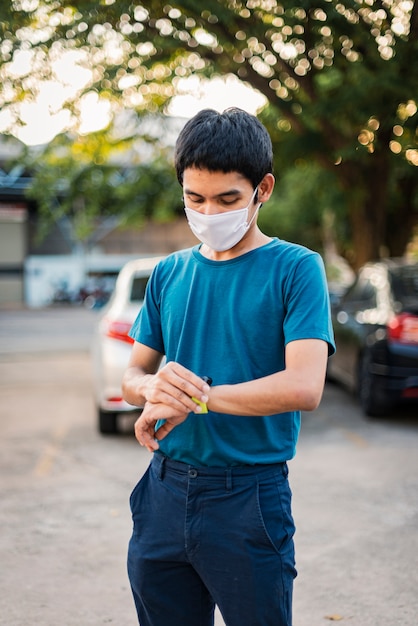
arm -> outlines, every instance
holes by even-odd
[[[284,370],[256,380],[234,385],[222,385],[211,388],[209,395],[208,408],[212,411],[234,415],[268,415],[295,410],[313,411],[318,406],[322,396],[324,386],[328,351],[328,346],[326,342],[318,339],[307,339],[290,342],[286,347],[285,356],[286,366]]]
[[[190,412],[200,413],[200,407],[191,399],[192,395],[207,403],[210,410],[233,415],[261,416],[295,410],[314,410],[320,402],[324,386],[328,348],[326,341],[312,339],[290,342],[286,348],[286,369],[261,379],[233,385],[221,385],[210,388],[197,376],[177,363],[169,363],[155,374],[162,356],[141,344],[135,344],[130,363],[123,379],[124,398],[133,405],[142,406],[145,401],[145,408],[135,425],[135,434],[139,442],[151,451],[158,449],[158,439],[162,439],[177,425],[185,420]],[[162,419],[167,420],[155,433],[155,423]]]
[[[190,412],[201,413],[201,407],[192,400],[192,395],[206,404],[208,397],[209,386],[198,376],[178,363],[170,362],[159,369],[163,355],[143,344],[135,342],[133,347],[129,364],[122,381],[122,392],[125,400],[134,406],[145,407],[135,425],[136,438],[151,451],[158,449],[158,444],[155,439],[164,437],[177,425],[185,420]],[[167,421],[155,433],[155,424],[162,419]]]

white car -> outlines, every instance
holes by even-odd
[[[92,347],[93,372],[98,426],[99,431],[104,434],[118,433],[118,415],[123,412],[141,411],[138,407],[134,407],[123,400],[121,392],[121,380],[128,363],[132,347],[133,341],[128,334],[143,302],[146,285],[153,269],[158,262],[164,258],[160,256],[137,259],[127,262],[119,273],[112,296],[102,311],[97,325]]]

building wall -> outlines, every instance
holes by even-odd
[[[157,224],[149,223],[140,229],[116,230],[107,236],[92,250],[78,250],[72,254],[33,254],[28,256],[25,261],[24,286],[24,304],[31,308],[43,307],[62,302],[79,302],[79,294],[97,288],[108,290],[113,287],[117,274],[125,263],[133,258],[164,255],[183,248],[195,245],[196,239],[191,232],[185,218],[166,224]]]
[[[27,212],[24,204],[0,203],[0,305],[9,304],[21,304],[23,300],[24,261],[26,254],[27,234]]]
[[[0,204],[0,306],[19,306],[38,307],[47,306],[57,300],[57,294],[67,292],[73,294],[92,281],[92,272],[99,281],[101,275],[114,277],[127,259],[153,255],[164,255],[196,244],[197,240],[189,229],[186,218],[182,216],[168,223],[156,223],[149,221],[139,228],[115,229],[96,243],[94,247],[83,251],[83,259],[78,246],[71,254],[71,245],[56,226],[40,244],[36,242],[36,224],[29,217],[24,204]]]
[[[123,254],[125,253],[142,255],[157,254],[166,254],[195,245],[197,240],[191,231],[184,216],[172,221],[165,223],[157,223],[149,221],[141,227],[125,229],[117,229],[111,232],[99,242],[98,247],[102,252],[110,254]]]
[[[35,204],[27,199],[25,191],[30,184],[30,173],[26,172],[23,166],[10,165],[11,158],[16,161],[23,149],[23,144],[14,138],[0,134],[0,306],[31,305],[27,302],[37,302],[36,306],[41,306],[44,301],[58,290],[60,285],[68,283],[72,285],[81,281],[79,264],[80,250],[64,220],[56,223],[44,239],[38,239],[38,215]],[[197,241],[188,227],[185,216],[183,215],[176,220],[163,224],[148,222],[140,228],[115,229],[82,252],[95,257],[95,262],[103,256],[110,256],[109,263],[100,261],[104,266],[109,265],[113,268],[118,266],[117,255],[135,257],[167,254],[194,245]],[[185,120],[178,120],[179,124],[171,119],[173,142]],[[55,264],[57,271],[51,273],[50,267]],[[47,282],[42,284],[42,274]]]

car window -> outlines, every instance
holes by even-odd
[[[377,306],[376,289],[369,279],[360,276],[353,286],[348,291],[343,299],[344,308],[354,311],[355,310],[361,310],[372,309]]]
[[[418,266],[406,266],[392,271],[391,280],[393,292],[395,299],[402,302],[406,299],[414,299],[418,300]]]
[[[130,298],[131,302],[136,302],[144,300],[146,287],[150,276],[142,276],[140,277],[134,277],[132,284],[132,286]]]

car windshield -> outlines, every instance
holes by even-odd
[[[405,304],[405,303],[414,302],[418,305],[418,265],[414,265],[410,266],[405,266],[392,270],[391,277],[392,286],[394,295],[397,300]]]
[[[148,276],[137,276],[133,279],[130,300],[132,302],[136,302],[144,300],[145,294],[146,286],[148,282],[149,278]]]

